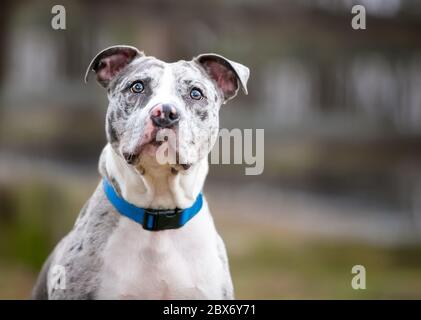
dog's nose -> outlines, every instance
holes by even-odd
[[[158,104],[152,108],[152,110],[150,114],[150,117],[152,121],[157,127],[164,128],[168,128],[173,126],[178,123],[180,118],[179,113],[175,107],[173,105],[169,104]]]

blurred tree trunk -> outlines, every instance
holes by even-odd
[[[0,47],[3,48],[0,52],[0,89],[2,85],[4,80],[6,70],[6,66],[7,48],[6,48],[8,41],[9,31],[9,27],[10,17],[12,10],[12,1],[6,0],[1,2],[0,19]]]

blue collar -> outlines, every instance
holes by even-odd
[[[185,209],[146,209],[137,207],[127,201],[118,195],[113,186],[104,178],[103,181],[103,185],[104,191],[108,199],[119,213],[142,225],[144,229],[151,231],[156,231],[168,229],[176,229],[181,227],[194,217],[201,209],[203,204],[203,197],[201,192],[192,206]]]

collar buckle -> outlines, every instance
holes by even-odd
[[[144,215],[143,228],[150,231],[156,231],[170,229],[175,229],[181,227],[180,222],[180,218],[184,210],[177,208],[175,209],[144,209]]]

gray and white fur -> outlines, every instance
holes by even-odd
[[[235,96],[240,88],[247,94],[246,86],[249,75],[249,68],[215,54],[203,54],[189,61],[166,63],[153,57],[147,56],[134,47],[121,45],[104,49],[93,59],[86,73],[86,81],[91,71],[96,74],[97,80],[106,90],[109,102],[106,118],[106,134],[108,142],[100,155],[99,170],[102,177],[106,177],[125,200],[139,207],[162,209],[185,208],[191,206],[202,189],[208,170],[207,156],[218,134],[220,106]],[[182,228],[153,232],[144,230],[142,226],[118,213],[106,197],[100,183],[92,196],[83,207],[73,228],[57,245],[45,263],[33,291],[33,299],[233,299],[234,295],[225,246],[215,227],[205,198],[201,211]],[[157,161],[156,152],[162,144],[155,140],[161,130],[169,130],[178,136],[179,144],[172,149],[176,156],[176,163],[161,164]],[[163,105],[168,105],[177,115],[177,123],[169,128],[161,128],[151,119],[156,111],[160,117]],[[60,266],[65,272],[65,277],[57,277],[54,273],[54,266]],[[133,92],[133,84],[138,82],[142,83],[142,92]],[[201,94],[200,99],[193,99],[191,93],[196,88]]]

